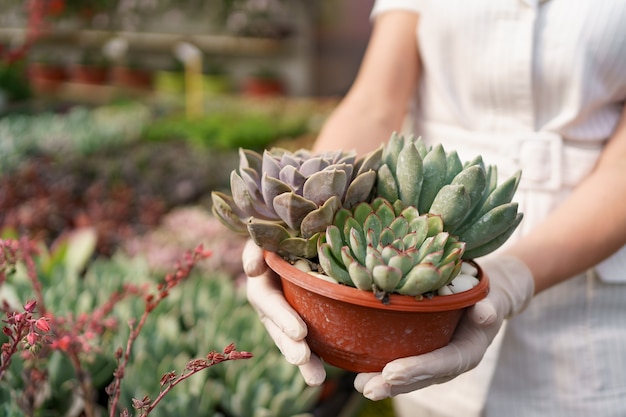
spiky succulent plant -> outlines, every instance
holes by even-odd
[[[323,270],[341,283],[363,290],[374,291],[376,297],[386,302],[389,293],[395,293],[416,296],[432,292],[448,284],[460,271],[465,244],[444,230],[444,225],[441,216],[427,214],[419,215],[418,210],[413,206],[404,207],[398,200],[394,205],[382,198],[377,198],[371,203],[360,203],[352,210],[342,209],[336,214],[333,225],[328,226],[319,246],[319,261]]]
[[[359,203],[370,199],[376,180],[376,174],[382,154],[382,147],[359,160],[354,152],[337,151],[314,155],[304,149],[293,152],[278,148],[264,151],[263,155],[253,151],[241,149],[239,168],[231,173],[230,185],[232,197],[220,192],[212,192],[213,212],[225,225],[238,232],[247,232],[258,245],[269,251],[277,252],[285,256],[312,258],[317,255],[317,240],[334,218],[335,213],[343,207],[350,208]]]
[[[497,183],[497,171],[495,166],[486,166],[480,156],[466,163],[462,163],[456,151],[446,152],[440,144],[428,149],[421,139],[393,134],[383,152],[382,161],[377,177],[376,194],[392,202],[400,199],[405,206],[415,206],[421,214],[427,213],[441,215],[445,231],[455,236],[466,245],[463,259],[471,259],[486,255],[501,246],[512,234],[522,220],[523,214],[518,212],[518,204],[511,201],[519,183],[521,172],[517,173],[499,185]]]

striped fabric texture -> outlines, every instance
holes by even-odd
[[[377,0],[372,11],[373,18],[386,11],[399,9],[421,14],[416,30],[423,71],[413,116],[415,133],[432,142],[439,142],[468,159],[480,153],[488,163],[498,163],[499,178],[516,169],[523,169],[526,179],[516,198],[526,216],[517,238],[543,219],[591,170],[620,118],[626,99],[626,0]],[[626,270],[608,265],[601,277],[594,268],[538,295],[525,312],[508,322],[498,357],[492,352],[488,359],[498,363],[487,394],[491,368],[449,383],[402,396],[397,400],[405,416],[572,417],[626,417]],[[611,265],[626,263],[626,249]]]

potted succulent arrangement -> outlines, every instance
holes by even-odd
[[[239,169],[231,173],[231,195],[213,191],[213,213],[229,228],[249,235],[264,250],[266,263],[280,276],[286,299],[302,317],[308,327],[307,341],[313,351],[329,364],[354,372],[380,371],[390,360],[428,352],[446,345],[450,340],[464,310],[488,294],[488,279],[473,260],[498,249],[511,235],[524,217],[512,200],[521,176],[520,172],[498,185],[496,167],[486,165],[480,156],[463,164],[455,150],[447,153],[441,145],[427,147],[422,140],[393,133],[387,145],[358,159],[354,153],[341,151],[316,155],[304,150],[293,152],[275,148],[261,154],[241,149]]]

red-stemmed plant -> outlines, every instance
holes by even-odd
[[[106,330],[115,328],[118,324],[111,314],[116,304],[128,295],[144,297],[145,310],[137,322],[129,322],[130,332],[124,349],[118,348],[115,354],[117,366],[113,374],[113,381],[106,389],[109,399],[109,416],[130,416],[127,408],[119,410],[119,401],[122,381],[131,357],[132,348],[150,314],[171,291],[188,277],[197,262],[210,256],[210,252],[199,246],[185,253],[181,261],[176,264],[174,272],[166,275],[163,281],[157,285],[155,293],[148,288],[125,284],[121,290],[110,295],[109,299],[90,312],[74,317],[70,314],[62,316],[46,309],[34,259],[37,254],[37,245],[27,238],[17,239],[0,240],[0,287],[19,261],[24,264],[36,299],[25,303],[21,311],[16,311],[5,301],[2,306],[5,315],[3,332],[9,340],[1,346],[0,361],[0,381],[5,374],[12,360],[19,355],[24,361],[35,362],[48,356],[54,351],[59,351],[67,356],[74,369],[83,399],[85,416],[92,417],[96,415],[95,395],[90,376],[84,367],[82,357],[93,350],[91,340]],[[174,371],[163,374],[160,381],[161,389],[154,401],[148,396],[133,400],[132,406],[140,412],[140,416],[147,416],[176,385],[201,371],[224,361],[252,358],[252,353],[236,351],[234,344],[230,344],[220,353],[212,351],[205,358],[189,360],[181,374]],[[37,389],[45,383],[46,373],[35,366],[29,366],[25,375],[28,380],[19,404],[24,411],[30,414],[36,409]]]

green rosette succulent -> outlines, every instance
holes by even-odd
[[[382,147],[358,160],[355,153],[341,151],[313,154],[306,150],[292,152],[278,148],[267,150],[262,154],[249,150],[239,149],[240,161],[238,170],[232,171],[230,180],[231,196],[218,192],[212,192],[212,211],[220,221],[234,231],[248,233],[257,244],[265,249],[292,258],[297,257],[314,258],[317,254],[317,241],[328,225],[332,223],[335,214],[343,207],[348,208],[371,198],[382,153]]]
[[[466,244],[463,259],[473,259],[485,255],[499,248],[513,233],[523,218],[523,214],[518,211],[518,204],[512,201],[520,180],[521,172],[516,173],[498,186],[496,166],[486,166],[480,156],[469,162],[462,163],[456,151],[446,152],[441,144],[428,149],[420,138],[406,137],[394,133],[383,151],[382,161],[377,176],[376,195],[392,202],[399,200],[406,206],[415,206],[420,214],[429,213],[441,216],[445,231],[453,235]]]
[[[337,212],[332,225],[328,226],[318,248],[319,263],[326,274],[334,278],[339,282],[362,290],[373,291],[376,297],[385,303],[391,293],[419,296],[433,292],[449,283],[460,271],[465,244],[445,230],[442,216],[428,214],[420,215],[414,206],[405,206],[398,200],[393,204],[383,198],[377,198],[371,203],[360,203],[351,210],[342,209]]]

